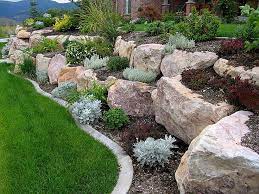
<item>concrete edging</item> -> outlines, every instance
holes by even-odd
[[[89,125],[83,125],[75,121],[78,126],[85,132],[92,136],[92,137],[106,146],[114,153],[117,158],[120,169],[119,175],[116,186],[112,192],[112,194],[126,194],[129,190],[132,183],[133,177],[133,170],[132,161],[129,155],[126,154],[122,147],[121,147],[116,143],[104,135],[93,128]],[[33,85],[37,92],[44,96],[49,98],[64,107],[68,107],[68,103],[65,101],[61,99],[55,98],[50,94],[44,91],[40,88],[38,83],[32,80],[26,78],[26,80],[30,81]]]

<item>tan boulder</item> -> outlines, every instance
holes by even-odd
[[[17,33],[16,37],[22,39],[29,39],[31,34],[32,33],[25,30],[21,30]]]
[[[241,140],[244,135],[249,132],[249,129],[245,123],[249,120],[249,116],[253,113],[243,111],[239,111],[230,116],[224,118],[215,124],[207,127],[203,130],[199,136],[194,139],[190,145],[188,150],[181,159],[181,162],[175,174],[175,177],[181,194],[190,193],[208,194],[212,193],[229,194],[259,194],[259,155],[251,149],[241,145]]]
[[[47,57],[46,57],[42,54],[37,54],[36,59],[36,72],[37,80],[42,83],[46,83],[48,80],[48,69],[51,58]]]
[[[44,37],[40,34],[34,34],[30,36],[29,43],[29,47],[31,48],[35,46],[40,43],[43,39]]]
[[[18,37],[13,37],[12,39],[11,37],[10,44],[10,48],[8,56],[9,54],[9,56],[13,55],[14,51],[19,50],[23,51],[24,50],[28,48],[29,48],[29,42],[25,40],[17,38]]]
[[[58,77],[60,73],[62,68],[64,68],[67,64],[67,62],[66,57],[60,54],[56,54],[50,61],[48,68],[48,74],[49,80],[51,84],[57,84],[58,82]]]
[[[156,121],[161,124],[164,125],[168,132],[182,140],[188,144],[196,137],[197,137],[204,128],[210,125],[215,123],[222,118],[233,112],[234,107],[224,102],[216,104],[212,104],[203,100],[201,96],[195,93],[191,90],[185,87],[181,82],[181,75],[173,78],[163,77],[158,81],[157,85],[157,89],[152,94],[152,98],[154,102]]]
[[[163,53],[164,45],[158,44],[146,44],[136,47],[132,53],[130,63],[131,67],[147,71],[152,71],[158,75],[160,74],[160,67],[163,56]]]
[[[164,76],[169,77],[173,77],[181,74],[184,70],[191,69],[204,69],[213,65],[217,61],[218,57],[216,53],[205,51],[207,52],[190,52],[179,50],[176,49],[173,53],[164,57],[161,64],[161,71]]]
[[[127,57],[129,60],[131,57],[131,55],[133,51],[136,46],[135,42],[133,41],[128,41],[128,42],[123,40],[121,36],[118,36],[115,43],[114,54],[115,55],[119,55],[121,57]]]
[[[127,114],[133,116],[141,116],[139,117],[145,116],[154,115],[153,104],[151,97],[151,93],[154,89],[154,87],[148,85],[140,82],[136,82],[124,80],[118,80],[115,84],[110,87],[108,93],[108,105],[112,108],[122,108],[126,113]]]
[[[97,80],[98,80],[96,76],[96,73],[92,72],[94,71],[90,69],[83,71],[79,74],[77,76],[77,90],[80,91],[81,91],[91,88],[96,81],[97,84]]]
[[[86,69],[82,66],[78,66],[76,67],[66,67],[61,69],[58,79],[58,85],[60,85],[65,82],[72,82],[77,83],[77,79],[78,75],[82,74],[85,70]]]

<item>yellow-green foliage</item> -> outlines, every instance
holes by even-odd
[[[62,32],[70,30],[73,25],[72,20],[73,19],[69,16],[65,14],[63,18],[61,19],[57,19],[57,20],[54,26],[54,30],[57,31],[62,31]]]

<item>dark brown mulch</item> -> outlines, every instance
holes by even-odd
[[[51,83],[47,83],[45,84],[40,84],[40,87],[42,90],[47,92],[50,93],[57,87],[58,87],[58,85],[50,84]]]
[[[135,44],[138,46],[142,44],[166,44],[167,42],[167,40],[162,39],[161,36],[148,36],[147,33],[143,32],[133,32],[131,33],[123,34],[122,36],[123,40],[128,41],[135,41]]]
[[[103,69],[98,69],[93,71],[97,74],[97,78],[102,81],[104,81],[110,76],[116,77],[118,79],[123,79],[123,73],[122,71],[118,71],[114,72],[106,69],[107,68],[101,68]]]
[[[177,185],[175,178],[175,172],[178,167],[180,163],[181,158],[187,149],[188,148],[186,144],[179,140],[178,139],[176,144],[180,147],[175,150],[175,155],[171,157],[169,164],[166,164],[164,168],[160,167],[153,168],[147,167],[142,167],[136,159],[133,154],[133,145],[136,141],[136,139],[132,140],[129,140],[128,131],[130,131],[135,134],[139,134],[144,139],[149,136],[155,138],[162,138],[168,134],[164,127],[156,123],[154,117],[144,117],[142,118],[131,118],[131,123],[121,130],[113,130],[105,129],[105,125],[101,122],[94,126],[95,128],[116,142],[126,150],[133,160],[134,176],[132,185],[130,189],[129,194],[141,193],[145,194],[154,193],[164,193],[177,194],[179,193]]]
[[[257,114],[250,116],[250,118],[246,123],[249,128],[251,131],[245,135],[242,139],[241,145],[245,146],[246,147],[250,148],[255,151],[255,152],[259,154],[259,115]]]
[[[244,52],[240,52],[235,54],[222,56],[224,58],[229,60],[229,64],[236,67],[240,66],[244,66],[248,69],[251,69],[255,67],[259,67],[259,54],[255,52],[249,53]]]

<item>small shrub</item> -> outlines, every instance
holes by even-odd
[[[72,20],[70,16],[66,15],[64,15],[64,17],[60,19],[57,19],[55,25],[54,24],[54,29],[55,31],[64,32],[69,31],[73,26]]]
[[[31,60],[33,59],[29,57],[25,57],[23,62],[24,63],[20,64],[21,72],[25,75],[31,77],[35,77],[36,71],[36,66],[33,60]]]
[[[87,95],[91,95],[92,96],[96,99],[104,103],[108,102],[107,101],[107,99],[108,91],[106,87],[96,83],[94,83],[92,87],[86,90],[85,94]]]
[[[84,42],[85,47],[86,45],[87,50],[89,50],[94,49],[97,55],[101,56],[99,57],[104,57],[112,55],[113,50],[113,46],[108,42],[101,38],[97,38],[99,39],[92,40],[88,40]]]
[[[108,69],[112,71],[120,71],[128,67],[129,66],[129,62],[128,58],[124,57],[114,56],[115,57],[110,57],[110,58],[107,64]]]
[[[129,119],[128,117],[122,109],[118,108],[113,108],[115,109],[110,109],[110,110],[104,113],[104,120],[106,127],[108,127],[110,129],[119,129],[125,125],[129,123]]]
[[[171,35],[169,38],[169,40],[165,47],[165,50],[164,50],[166,54],[171,54],[173,52],[175,48],[178,49],[184,49],[191,48],[195,47],[195,42],[192,40],[190,40],[181,34],[177,33],[175,35]]]
[[[259,111],[259,88],[250,83],[249,84],[249,80],[241,80],[239,76],[235,79],[235,83],[229,86],[228,91],[228,97],[230,101],[236,105],[243,106],[252,111],[257,112]]]
[[[220,53],[225,54],[232,54],[236,53],[240,51],[244,48],[244,44],[242,40],[223,40],[221,43]]]
[[[155,80],[157,76],[154,72],[150,71],[146,71],[138,69],[130,68],[128,68],[124,70],[123,73],[124,78],[131,81],[137,81],[141,82],[148,83],[155,81]]]
[[[44,28],[45,26],[44,27],[44,22],[40,21],[36,21],[33,26],[34,29],[39,30]]]
[[[51,52],[54,52],[62,50],[62,47],[57,40],[53,40],[46,38],[45,38],[40,42],[36,45],[36,46],[32,48],[32,52],[35,54]]]
[[[26,18],[28,19],[24,20],[23,24],[25,25],[23,26],[29,26],[27,27],[33,26],[35,21],[34,20],[33,18]]]
[[[90,57],[92,58],[86,58],[84,61],[84,66],[88,69],[99,69],[106,66],[109,59],[108,57],[102,58],[99,56],[95,54],[92,56]]]
[[[255,40],[250,42],[248,41],[246,41],[245,44],[245,49],[247,52],[251,52],[254,51],[254,52],[259,50],[259,40]]]
[[[55,21],[55,18],[49,17],[41,17],[36,19],[39,21],[42,21],[43,22],[45,27],[52,27],[55,23],[56,19]]]
[[[147,27],[145,32],[149,34],[147,35],[154,36],[165,33],[165,23],[160,21],[157,21],[147,24]]]
[[[169,137],[165,136],[165,139],[159,139],[155,140],[154,138],[148,138],[144,141],[139,141],[138,143],[134,144],[134,150],[133,148],[134,155],[137,159],[138,163],[139,161],[142,166],[148,165],[146,166],[151,166],[151,167],[159,165],[163,167],[164,167],[165,164],[169,162],[169,159],[173,153],[172,148],[177,148],[179,147],[173,144],[176,142],[176,139],[170,136]]]
[[[136,25],[133,23],[125,23],[127,24],[123,25],[123,27],[122,27],[125,32],[126,30],[126,33],[134,32],[136,29]]]
[[[60,98],[66,100],[69,98],[70,94],[76,91],[77,87],[77,85],[73,82],[66,82],[62,84],[58,87],[54,89],[51,93],[53,96],[53,97]]]
[[[182,82],[186,84],[187,87],[193,90],[199,90],[204,88],[207,84],[210,79],[209,75],[203,72],[205,71],[200,69],[194,70],[196,69],[192,69],[190,70],[185,70],[182,74]]]
[[[76,102],[71,106],[71,111],[73,116],[82,124],[91,124],[101,117],[101,101],[97,100],[96,100],[91,96],[83,96]]]
[[[236,0],[220,0],[216,2],[215,8],[216,12],[220,15],[224,22],[230,23],[231,22],[234,20],[235,16],[237,16],[238,7],[236,2],[234,1]]]

